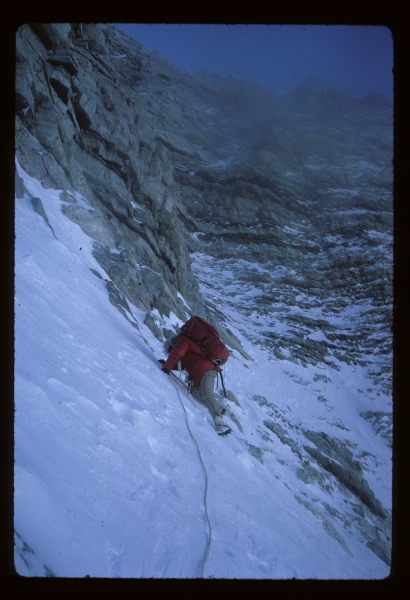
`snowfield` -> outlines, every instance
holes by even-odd
[[[300,460],[289,444],[284,444],[263,424],[267,417],[264,401],[274,405],[278,423],[290,425],[297,444],[314,445],[303,437],[302,429],[323,432],[350,442],[354,456],[367,452],[364,475],[373,493],[386,509],[391,510],[391,450],[360,412],[391,410],[391,398],[366,391],[369,386],[362,368],[341,364],[339,372],[323,366],[307,367],[273,358],[242,333],[250,329],[254,339],[258,329],[232,306],[236,293],[233,277],[226,276],[230,286],[220,293],[212,287],[212,261],[195,254],[195,269],[201,273],[201,291],[227,316],[227,323],[254,361],[247,361],[235,350],[225,367],[226,386],[239,402],[225,401],[232,416],[227,419],[233,431],[228,437],[217,437],[208,411],[160,371],[157,360],[164,357],[162,345],[143,323],[145,314],[133,306],[127,321],[110,302],[106,286],[107,277],[92,255],[92,239],[62,214],[58,190],[46,189],[17,166],[28,192],[41,200],[53,231],[33,207],[30,198],[16,199],[15,294],[15,569],[22,576],[153,578],[324,579],[380,579],[389,576],[390,568],[369,548],[347,516],[348,501],[337,486],[326,490],[297,477]],[[170,329],[179,321],[173,314],[162,323]]]

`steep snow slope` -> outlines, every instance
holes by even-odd
[[[227,402],[233,433],[224,439],[216,436],[208,411],[179,389],[159,370],[156,359],[163,356],[160,344],[142,323],[146,314],[133,307],[127,321],[109,301],[104,275],[92,254],[92,240],[62,214],[58,191],[42,188],[41,184],[18,168],[29,193],[41,199],[53,231],[34,209],[28,196],[16,200],[15,461],[15,567],[23,576],[195,578],[201,576],[219,578],[384,578],[390,572],[376,539],[387,539],[383,525],[391,508],[391,450],[359,413],[386,409],[389,398],[359,393],[367,384],[359,369],[343,364],[338,372],[302,367],[287,361],[276,361],[245,336],[252,323],[236,310],[232,301],[238,289],[224,286],[214,264],[201,255],[196,255],[196,267],[205,296],[222,307],[230,326],[254,360],[248,363],[235,352],[226,368],[227,388],[235,395]],[[314,459],[315,431],[334,436],[337,430],[351,451],[351,463],[360,459],[376,502],[371,510]],[[334,449],[335,463],[348,460]],[[200,454],[187,426],[183,404]],[[165,323],[171,330],[178,320],[173,317]],[[87,205],[87,198],[76,197]]]

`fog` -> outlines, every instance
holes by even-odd
[[[389,29],[382,26],[342,26],[220,25],[182,25],[132,24],[114,24],[119,29],[150,49],[155,50],[192,75],[207,69],[220,74],[227,74],[257,82],[281,94],[286,93],[302,84],[307,78],[313,76],[322,80],[350,96],[361,98],[370,93],[376,92],[384,94],[389,100],[393,100],[393,38]]]

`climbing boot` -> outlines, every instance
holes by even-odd
[[[222,417],[218,416],[214,417],[215,429],[218,435],[222,436],[227,435],[232,431],[231,428],[222,421]]]

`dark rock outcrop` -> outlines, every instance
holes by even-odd
[[[54,237],[56,237],[53,229],[50,223],[46,213],[43,206],[41,199],[37,197],[31,197],[31,202],[36,213],[40,215],[44,220],[53,233]]]

